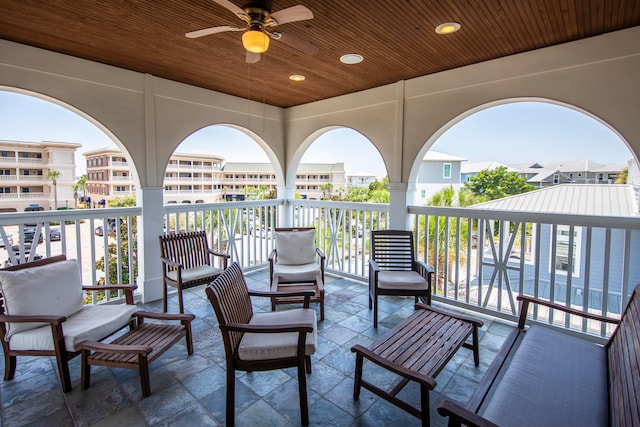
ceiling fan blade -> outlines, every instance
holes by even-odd
[[[223,7],[224,7],[236,15],[241,19],[242,19],[248,22],[249,20],[248,15],[244,12],[245,11],[230,1],[228,0],[212,0],[216,3]]]
[[[213,27],[199,30],[186,33],[185,36],[189,38],[196,38],[212,34],[229,31],[242,31],[246,29],[235,26],[219,26],[217,27]]]
[[[252,64],[255,63],[259,62],[261,59],[261,54],[247,51],[246,54],[246,63]]]
[[[291,47],[304,53],[308,55],[314,55],[319,52],[319,48],[305,41],[291,35],[283,33],[273,33],[278,35],[274,38],[281,41]]]
[[[302,5],[298,5],[291,7],[277,11],[271,14],[268,18],[274,21],[270,26],[280,25],[291,22],[313,19],[314,17],[312,11],[306,7]]]

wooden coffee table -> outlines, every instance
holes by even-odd
[[[320,320],[324,320],[324,297],[325,291],[321,273],[318,271],[313,282],[303,283],[282,283],[278,274],[274,273],[271,284],[270,290],[273,292],[295,292],[312,290],[315,292],[313,297],[310,298],[310,302],[319,303],[320,307]],[[272,311],[275,311],[276,305],[281,304],[303,303],[304,297],[272,297]]]
[[[422,420],[422,426],[430,426],[429,403],[429,391],[436,387],[435,378],[461,347],[469,348],[473,351],[475,367],[479,365],[478,328],[484,325],[482,321],[442,310],[423,304],[416,304],[416,312],[397,326],[380,337],[368,347],[357,345],[350,349],[356,354],[356,369],[354,385],[354,400],[358,400],[361,387],[363,387]],[[400,380],[389,392],[362,379],[363,362],[364,358],[400,376]],[[421,402],[421,410],[395,397],[410,380],[420,384]],[[472,343],[465,342],[472,335]]]

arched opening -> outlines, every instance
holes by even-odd
[[[456,193],[465,188],[465,183],[484,170],[505,167],[508,172],[516,172],[537,189],[562,183],[609,184],[615,183],[617,178],[630,174],[628,180],[634,180],[638,173],[637,161],[625,140],[613,129],[597,118],[574,107],[545,100],[506,100],[499,103],[484,105],[460,115],[450,122],[426,143],[413,167],[410,180],[415,186],[414,204],[423,205],[439,191],[452,188]],[[470,198],[467,202],[471,204],[478,201]]]
[[[282,176],[278,178],[269,155],[261,145],[246,132],[228,125],[212,125],[197,130],[184,139],[176,148],[165,170],[164,181],[164,202],[168,203],[189,201],[193,203],[210,203],[222,201],[233,201],[275,199],[277,182],[282,182]]]
[[[297,167],[295,179],[296,198],[316,200],[325,200],[388,203],[388,183],[386,167],[380,153],[370,140],[361,133],[351,128],[341,127],[328,130],[318,136],[305,147],[304,152]]]

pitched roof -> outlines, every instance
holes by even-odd
[[[485,170],[494,170],[500,167],[506,167],[508,172],[519,172],[519,170],[509,166],[493,161],[486,161],[482,162],[463,163],[461,166],[461,173],[474,173],[479,172]]]
[[[562,184],[521,194],[474,205],[473,209],[501,210],[527,212],[593,215],[612,216],[638,216],[638,206],[632,185],[580,184]]]
[[[225,172],[273,172],[273,167],[271,163],[236,162],[226,162],[222,169]],[[332,172],[344,172],[344,163],[301,163],[298,167],[298,172],[308,173],[309,172],[323,172],[327,173]]]
[[[436,151],[430,150],[429,149],[423,158],[423,161],[458,161],[462,162],[467,160],[467,159]]]

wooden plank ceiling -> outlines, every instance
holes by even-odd
[[[0,0],[0,38],[157,76],[282,107],[298,105],[505,56],[640,25],[640,0],[391,0],[369,1],[319,0],[272,0],[272,12],[302,3],[314,13],[313,20],[287,23],[277,27],[279,31],[306,41],[320,49],[316,55],[306,55],[277,40],[271,42],[271,46],[260,62],[247,65],[240,32],[226,32],[193,39],[185,38],[186,32],[219,25],[243,25],[243,21],[228,10],[211,0]],[[451,35],[437,35],[433,28],[445,21],[456,21],[462,25],[461,30]],[[340,56],[349,53],[360,53],[365,60],[357,65],[344,65],[339,60]],[[303,74],[307,80],[295,83],[287,78],[292,74]],[[229,0],[241,7],[244,0]]]

